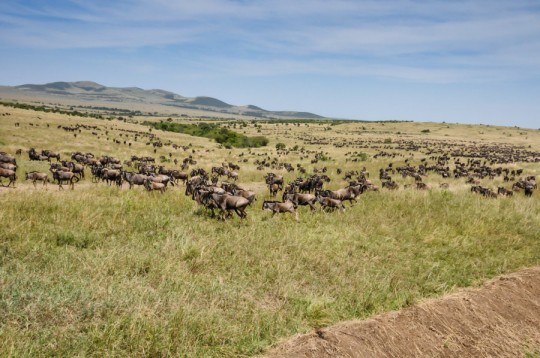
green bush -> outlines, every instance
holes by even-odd
[[[266,146],[268,143],[268,139],[262,136],[249,137],[239,133],[223,128],[216,124],[205,123],[193,124],[187,124],[163,122],[144,122],[144,124],[157,129],[179,133],[190,134],[188,135],[210,138],[221,144],[227,148],[232,147],[242,148]]]

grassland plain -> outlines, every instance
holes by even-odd
[[[474,286],[496,275],[540,264],[540,215],[539,192],[528,198],[520,195],[492,200],[470,193],[464,179],[447,179],[449,190],[438,189],[439,176],[430,173],[426,179],[433,189],[424,192],[408,189],[365,193],[346,213],[310,212],[301,207],[299,224],[288,216],[272,216],[259,208],[267,193],[262,179],[265,172],[256,170],[255,160],[269,157],[304,166],[309,172],[326,165],[332,181],[326,185],[333,189],[346,185],[335,169],[352,170],[364,166],[374,175],[390,162],[401,165],[408,158],[416,165],[430,153],[403,148],[402,141],[425,143],[434,149],[442,143],[512,145],[539,151],[540,131],[517,128],[427,123],[349,123],[332,125],[325,122],[303,123],[221,121],[221,125],[247,135],[263,135],[271,139],[268,147],[249,149],[227,149],[208,139],[153,130],[162,142],[172,141],[189,149],[156,148],[156,154],[143,136],[135,141],[134,131],[149,133],[149,128],[138,125],[145,120],[163,120],[159,117],[122,120],[99,120],[1,107],[0,130],[1,150],[14,154],[18,148],[57,149],[66,159],[73,150],[128,159],[132,154],[162,156],[166,166],[174,165],[167,161],[192,155],[206,170],[225,161],[241,163],[239,183],[258,192],[258,202],[248,210],[248,220],[233,219],[223,222],[209,218],[183,192],[183,187],[170,188],[165,194],[115,188],[85,179],[72,190],[59,191],[56,186],[34,188],[23,180],[25,171],[49,169],[46,163],[28,161],[25,153],[18,158],[19,178],[16,189],[0,188],[0,356],[249,356],[263,352],[281,338],[348,319],[361,318],[407,306],[427,297],[436,297],[461,287]],[[512,163],[504,166],[523,169],[527,175],[540,175],[540,163]],[[81,124],[96,127],[73,133],[57,127]],[[346,161],[352,151],[366,153],[367,160],[359,162]],[[304,147],[304,151],[277,152],[274,145],[281,141],[287,148]],[[324,152],[326,161],[311,164],[314,152]],[[483,185],[494,187],[505,184],[500,178],[483,181]],[[300,174],[277,171],[290,181]],[[396,153],[396,157],[374,156],[382,151]],[[402,184],[414,181],[396,178]]]

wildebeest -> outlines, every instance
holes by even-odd
[[[9,182],[7,186],[8,188],[13,182],[13,187],[15,187],[15,182],[17,178],[16,173],[15,171],[8,169],[0,168],[0,179],[1,177],[8,178],[9,180]],[[2,184],[2,186],[6,186],[4,185]]]
[[[6,169],[14,171],[18,170],[17,169],[17,165],[10,163],[0,163],[0,168]]]
[[[221,186],[224,190],[232,194],[237,196],[241,196],[249,200],[251,204],[255,199],[256,201],[255,192],[240,187],[234,183],[222,183]]]
[[[181,171],[176,170],[172,170],[170,174],[175,181],[176,182],[178,182],[178,180],[181,180],[183,183],[185,185],[188,179],[188,173]]]
[[[262,207],[263,210],[267,210],[272,211],[272,216],[273,216],[277,213],[283,213],[288,212],[295,215],[295,220],[299,222],[298,213],[295,208],[295,206],[292,202],[287,200],[287,201],[282,202],[274,201],[264,201]]]
[[[349,187],[332,191],[333,190],[326,190],[318,192],[318,195],[321,196],[339,200],[343,202],[344,201],[348,201],[352,204],[354,200],[356,203],[356,197],[363,192],[363,186],[350,186]]]
[[[42,181],[45,187],[49,180],[48,178],[48,174],[46,173],[39,172],[35,171],[31,171],[33,172],[25,173],[25,180],[32,180],[34,187],[36,187],[36,182],[38,181]]]
[[[53,179],[58,181],[59,187],[59,189],[63,190],[62,183],[69,183],[73,191],[74,187],[74,183],[78,182],[79,178],[72,172],[68,171],[56,170],[52,170],[53,175]]]
[[[113,182],[115,182],[117,186],[121,186],[122,184],[122,174],[120,170],[105,168],[102,171],[101,175],[101,179],[107,181],[108,185],[109,185]]]
[[[166,185],[165,184],[153,181],[152,181],[151,177],[149,177],[144,180],[144,184],[145,188],[149,191],[157,190],[161,192],[162,193],[164,193],[166,189]]]
[[[281,188],[278,184],[274,183],[272,184],[268,184],[268,186],[270,194],[271,197],[275,197],[277,194],[277,193]]]
[[[227,216],[230,216],[230,212],[234,210],[240,218],[244,219],[247,217],[247,213],[245,211],[246,207],[250,204],[249,200],[243,197],[226,194],[211,193],[209,196],[209,200],[213,200],[216,205],[221,211],[221,216],[222,220],[225,220],[225,215],[227,212]]]
[[[50,158],[56,158],[57,162],[60,161],[60,153],[58,153],[48,150],[42,150],[41,156],[42,155],[47,156],[50,162]]]
[[[131,189],[133,185],[144,185],[144,181],[149,177],[147,175],[130,172],[122,172],[123,180],[127,181],[129,184],[129,189]]]
[[[37,153],[35,149],[34,148],[30,148],[28,152],[29,156],[29,159],[32,161],[44,161],[46,160],[50,162],[50,158],[48,156]]]
[[[513,196],[513,192],[512,191],[507,189],[503,187],[498,187],[498,189],[497,193],[501,195],[508,196]]]
[[[312,194],[294,193],[284,193],[282,199],[284,201],[288,200],[292,202],[295,206],[299,206],[299,205],[303,206],[307,205],[309,206],[311,211],[317,210],[316,209],[314,204],[318,201],[317,200],[316,196]]]
[[[396,182],[391,180],[387,180],[382,182],[382,187],[385,188],[392,190],[395,190],[399,188],[399,186]]]
[[[62,165],[70,169],[73,173],[78,174],[80,179],[84,178],[85,177],[84,172],[84,165],[77,163],[65,161],[61,161]]]
[[[335,199],[329,198],[331,197],[326,197],[319,195],[316,197],[322,208],[326,210],[330,210],[339,209],[343,212],[345,211],[345,208],[341,200]]]
[[[14,165],[17,165],[16,160],[16,158],[4,152],[0,152],[0,163],[10,163]]]

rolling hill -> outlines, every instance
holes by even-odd
[[[232,115],[240,115],[265,118],[290,118],[297,119],[324,118],[313,113],[292,111],[269,111],[253,105],[239,106],[229,104],[215,98],[203,96],[191,97],[185,97],[172,92],[159,89],[146,90],[138,87],[109,87],[90,81],[79,81],[75,82],[55,82],[44,84],[26,84],[18,86],[0,86],[0,99],[18,99],[22,98],[43,101],[60,101],[64,103],[87,105],[111,106],[129,109],[143,105],[154,108],[159,112],[169,112],[175,109],[185,109],[216,112]]]

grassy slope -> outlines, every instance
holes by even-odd
[[[55,187],[35,190],[27,184],[18,184],[20,189],[1,192],[0,239],[0,355],[118,355],[141,356],[168,354],[194,356],[233,356],[257,354],[282,337],[346,319],[359,318],[409,305],[417,299],[443,294],[457,287],[477,284],[487,277],[540,263],[540,208],[537,192],[531,200],[520,195],[509,199],[488,200],[468,193],[462,181],[451,180],[451,191],[434,190],[427,192],[405,190],[365,194],[357,205],[343,213],[310,213],[302,207],[299,225],[290,217],[274,217],[260,210],[263,192],[244,223],[236,219],[224,223],[205,218],[179,188],[169,190],[165,195],[87,184],[59,193]],[[130,148],[84,132],[77,137],[55,128],[27,126],[38,115],[51,124],[81,122],[64,116],[9,110],[14,116],[0,117],[1,149],[11,152],[20,147],[59,149],[65,154],[75,149],[126,158],[131,154],[153,154],[145,143],[136,143]],[[407,123],[382,126],[369,124],[364,138],[396,138],[395,131],[421,138],[420,129],[431,128],[429,136],[458,137],[471,131],[467,126]],[[193,143],[194,155],[205,168],[226,160],[237,161],[242,150],[224,150],[204,139],[165,133],[159,135],[182,144]],[[292,146],[294,136],[312,135],[344,137],[360,124],[345,124],[326,132],[322,126],[301,127],[264,125],[260,133]],[[539,144],[537,131],[476,127],[486,139]],[[327,150],[337,161],[316,164],[357,168],[365,163],[343,163],[343,154],[351,149],[305,145],[314,150]],[[259,183],[263,173],[246,164],[241,171],[241,183]],[[116,133],[116,128],[138,128],[128,123],[88,121]],[[370,160],[366,164],[373,174],[390,160]],[[19,160],[22,172],[47,165]],[[252,162],[260,153],[275,153],[272,147],[253,150]],[[332,188],[343,185],[332,169]],[[539,165],[523,165],[529,172],[538,174]],[[256,127],[247,127],[246,134],[257,135]],[[293,164],[300,161],[298,153],[289,157]],[[166,154],[170,148],[163,148],[155,155]],[[439,182],[439,177],[429,176],[429,182]],[[13,126],[14,120],[21,122],[20,129]],[[300,162],[310,169],[308,158]],[[189,153],[173,153],[180,158]]]

